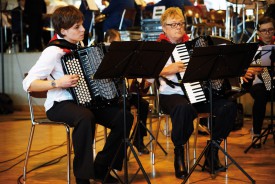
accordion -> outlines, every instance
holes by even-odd
[[[212,38],[208,36],[206,37],[197,37],[197,38],[193,40],[176,46],[172,54],[173,60],[175,61],[179,61],[183,62],[188,68],[188,64],[189,62],[191,56],[192,58],[193,48],[196,47],[206,47],[213,44]],[[189,100],[192,104],[200,102],[205,102],[209,100],[209,89],[208,91],[209,86],[208,81],[197,81],[199,82],[183,83],[183,89]],[[210,81],[212,85],[212,92],[213,98],[218,98],[223,97],[227,98],[229,97],[229,93],[231,90],[231,85],[229,79],[219,79],[215,80]],[[182,76],[181,76],[177,78],[182,78]]]
[[[102,108],[104,107],[118,102],[119,97],[119,93],[117,89],[116,85],[113,80],[109,79],[93,79],[93,76],[97,70],[104,56],[104,45],[99,45],[97,46],[93,46],[79,49],[65,55],[61,59],[61,63],[65,74],[75,74],[79,75],[79,80],[77,86],[69,89],[76,103],[81,106],[94,109]]]

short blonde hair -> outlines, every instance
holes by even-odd
[[[167,9],[166,9],[164,13],[162,15],[160,21],[161,21],[161,25],[164,26],[166,23],[168,17],[175,18],[173,17],[177,16],[181,17],[184,21],[185,19],[181,9],[177,7],[171,7]]]

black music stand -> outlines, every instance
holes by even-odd
[[[270,64],[263,64],[260,66],[256,66],[259,67],[265,67],[269,68],[270,72],[271,82],[271,88],[270,93],[271,91],[270,104],[271,105],[270,112],[270,121],[271,121],[267,128],[265,128],[259,136],[253,140],[251,144],[245,149],[244,153],[247,153],[257,142],[259,140],[263,137],[265,137],[263,143],[264,145],[266,141],[269,134],[273,134],[273,139],[275,144],[275,136],[273,120],[273,112],[274,92],[274,81],[273,83],[274,71],[275,53],[275,46],[273,46],[269,49],[271,50],[262,49],[262,54],[259,56],[262,57],[265,55],[271,55],[269,56],[270,60]]]
[[[204,149],[196,162],[182,183],[186,183],[188,179],[200,161],[209,146],[215,146],[222,151],[224,155],[228,157],[231,161],[233,163],[254,183],[255,182],[239,165],[217,142],[212,139],[212,119],[213,115],[212,108],[212,87],[211,80],[218,79],[228,78],[233,77],[239,77],[245,74],[245,71],[249,66],[256,52],[258,47],[258,43],[252,43],[248,44],[226,45],[204,47],[195,47],[193,54],[190,60],[182,81],[182,83],[190,82],[203,81],[208,81],[209,85],[210,115],[210,140]],[[213,165],[213,152],[211,152],[212,156],[211,163],[211,177],[215,177]]]
[[[105,55],[97,71],[94,76],[95,79],[120,78],[157,78],[159,74],[165,65],[168,59],[171,55],[174,49],[175,45],[167,43],[156,42],[152,41],[145,42],[133,41],[123,42],[112,42],[109,48],[109,52]],[[124,183],[129,184],[128,175],[127,152],[127,146],[129,146],[136,160],[139,165],[139,169],[136,173],[141,169],[144,176],[147,182],[150,183],[149,177],[147,175],[135,151],[126,134],[126,89],[125,80],[121,80],[124,82],[123,87],[123,100],[124,122],[124,137],[118,150],[124,145],[124,152],[125,156],[124,163]],[[111,164],[107,174],[112,170],[113,163],[116,160],[117,154],[116,154]],[[117,176],[121,183],[123,183],[119,176],[114,172],[116,176]],[[103,182],[104,184],[106,177]]]

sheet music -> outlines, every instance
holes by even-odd
[[[264,66],[271,66],[271,61],[270,57],[272,50],[272,48],[275,49],[275,45],[265,45],[267,46],[262,46],[261,55],[261,65]]]
[[[92,10],[96,11],[100,9],[98,7],[94,0],[86,0],[88,5],[89,9]]]
[[[136,4],[140,6],[146,6],[146,2],[143,1],[145,0],[135,0]]]

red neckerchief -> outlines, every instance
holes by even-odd
[[[160,42],[160,41],[165,40],[171,43],[171,42],[167,36],[163,33],[162,32],[159,36],[160,37],[156,40]],[[182,38],[182,43],[189,41],[189,38],[187,34],[184,34]]]
[[[267,45],[262,41],[262,38],[259,38],[258,41],[259,41],[261,46]],[[273,42],[269,45],[274,45],[275,43],[275,36],[272,36],[272,38]]]
[[[50,42],[55,40],[58,39],[57,34],[54,34],[50,41],[49,40],[49,44]],[[70,49],[64,48],[60,48],[63,49],[63,50],[65,53],[69,53],[72,51]]]

